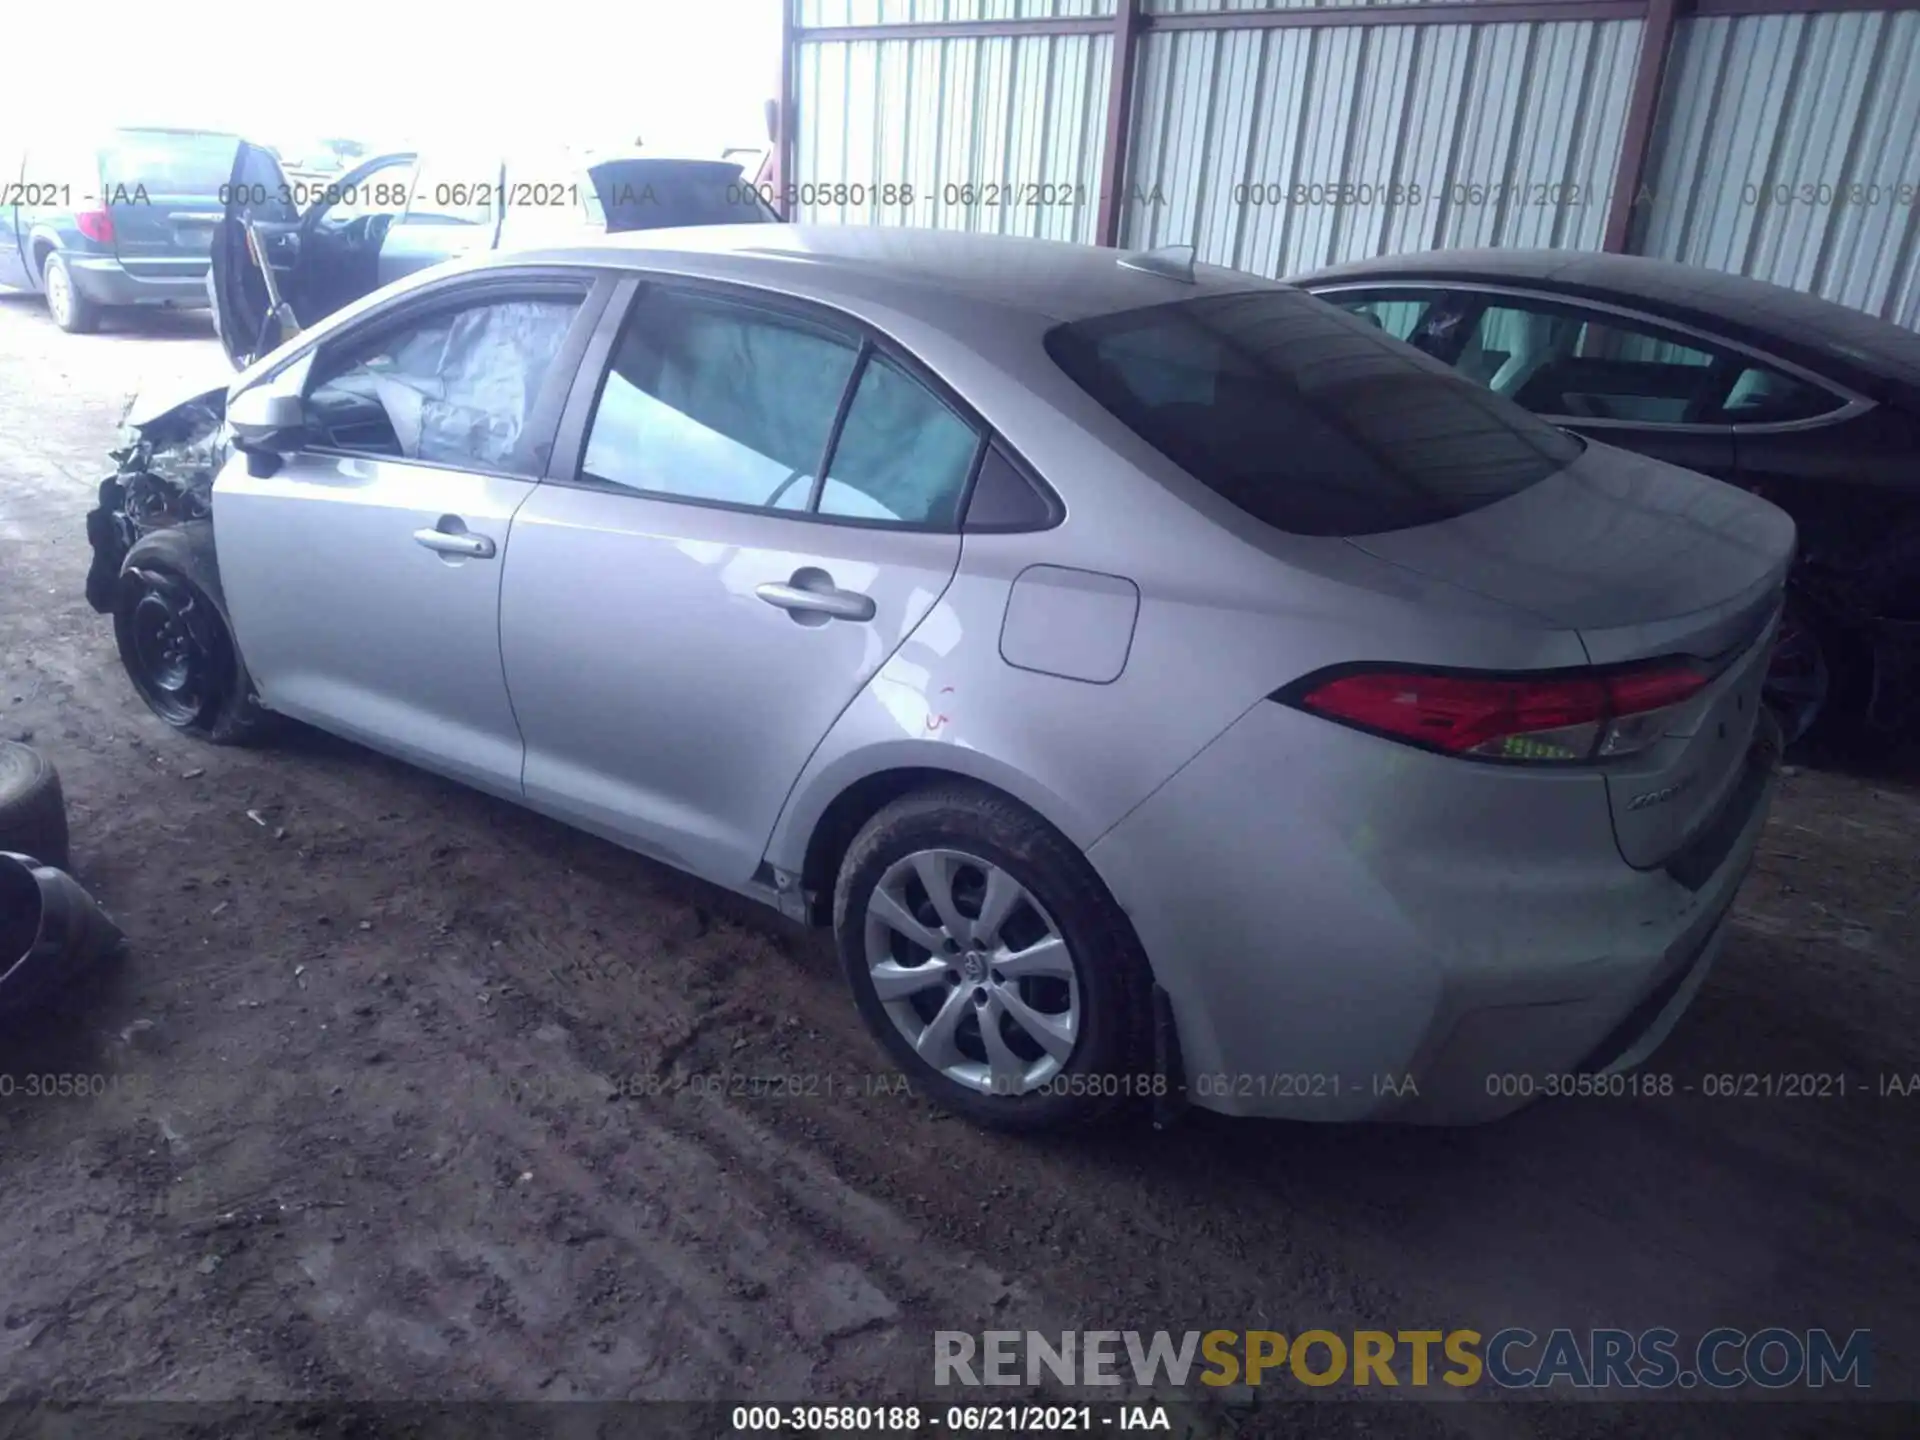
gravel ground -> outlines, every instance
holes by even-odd
[[[72,808],[76,874],[125,925],[128,954],[59,1014],[0,1037],[0,1175],[0,1398],[876,1398],[928,1392],[932,1329],[1608,1327],[1873,1329],[1876,1394],[1920,1400],[1920,1099],[1879,1094],[1886,1077],[1920,1073],[1920,793],[1911,766],[1875,777],[1800,771],[1786,781],[1722,960],[1654,1067],[1696,1088],[1668,1099],[1551,1101],[1489,1128],[1449,1132],[1214,1121],[1032,1142],[979,1133],[894,1090],[819,937],[620,849],[310,731],[255,753],[197,746],[150,718],[122,677],[107,623],[84,605],[85,514],[125,401],[143,385],[224,370],[202,315],[159,316],[91,338],[59,334],[30,300],[0,299],[0,735],[31,739],[60,765]],[[1807,1406],[1469,1404],[1319,1409],[1371,1434],[1553,1436],[1607,1434],[1897,1433],[1892,1406],[1824,1417]],[[1725,1072],[1845,1074],[1846,1099],[1708,1099],[1701,1077]],[[817,1094],[697,1094],[691,1080],[725,1075],[810,1077]],[[42,1072],[110,1076],[107,1094],[84,1100],[26,1096],[25,1077]]]

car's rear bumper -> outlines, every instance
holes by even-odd
[[[1090,855],[1128,911],[1172,1006],[1192,1103],[1224,1113],[1311,1119],[1465,1123],[1495,1118],[1564,1086],[1564,1077],[1639,1064],[1684,1011],[1717,952],[1733,897],[1748,869],[1774,788],[1778,745],[1757,741],[1750,775],[1688,848],[1659,869],[1633,870],[1620,858],[1600,777],[1488,767],[1402,747],[1272,704],[1258,706],[1091,848]]]
[[[206,263],[184,265],[178,272],[154,276],[130,274],[116,256],[83,256],[69,254],[65,260],[75,288],[86,298],[104,306],[162,305],[183,308],[203,308],[207,305]]]

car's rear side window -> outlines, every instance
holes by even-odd
[[[128,129],[117,131],[101,154],[102,179],[108,187],[123,186],[129,191],[141,186],[151,194],[216,197],[229,179],[239,144],[234,136],[225,134]]]
[[[1582,443],[1354,316],[1295,290],[1262,290],[1183,301],[1062,324],[1045,341],[1054,361],[1115,416],[1198,480],[1256,518],[1285,532],[1312,535],[1359,535],[1407,528],[1455,517],[1513,495],[1565,467],[1581,452]]]

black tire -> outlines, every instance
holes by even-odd
[[[140,697],[159,718],[176,729],[218,745],[251,745],[268,735],[275,717],[261,706],[218,599],[182,569],[135,546],[121,574],[114,612],[115,637],[122,662]]]
[[[92,333],[100,327],[101,308],[81,292],[73,280],[71,271],[59,251],[49,253],[42,270],[42,289],[47,300],[50,316],[58,327],[70,333]]]
[[[62,787],[54,765],[30,746],[9,741],[0,741],[0,850],[24,854],[54,868],[66,869],[70,861],[68,823]]]
[[[1148,964],[1127,920],[1077,847],[1041,817],[998,792],[959,781],[911,793],[882,808],[857,834],[842,863],[834,895],[834,926],[840,959],[865,1024],[917,1089],[959,1115],[989,1127],[1019,1132],[1097,1122],[1153,1087],[1149,1030],[1151,979]],[[1044,908],[1072,956],[1081,1012],[1072,1051],[1054,1080],[1024,1094],[993,1094],[959,1083],[922,1058],[881,1002],[869,970],[865,939],[869,901],[890,866],[928,848],[962,850],[1004,870]]]

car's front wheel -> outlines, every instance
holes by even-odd
[[[97,329],[100,321],[100,308],[78,289],[63,256],[57,251],[48,255],[42,271],[42,284],[50,316],[58,327],[70,333],[88,333]]]
[[[1150,988],[1147,965],[1127,922],[1079,849],[1043,819],[996,792],[958,783],[911,793],[884,808],[858,833],[843,862],[835,893],[834,920],[839,953],[864,1021],[913,1083],[945,1107],[985,1125],[1024,1131],[1087,1122],[1154,1091],[1146,1035]]]
[[[260,705],[220,607],[192,577],[135,546],[121,575],[114,614],[116,640],[122,662],[138,694],[155,715],[172,727],[216,744],[247,744],[260,736],[273,718]]]

